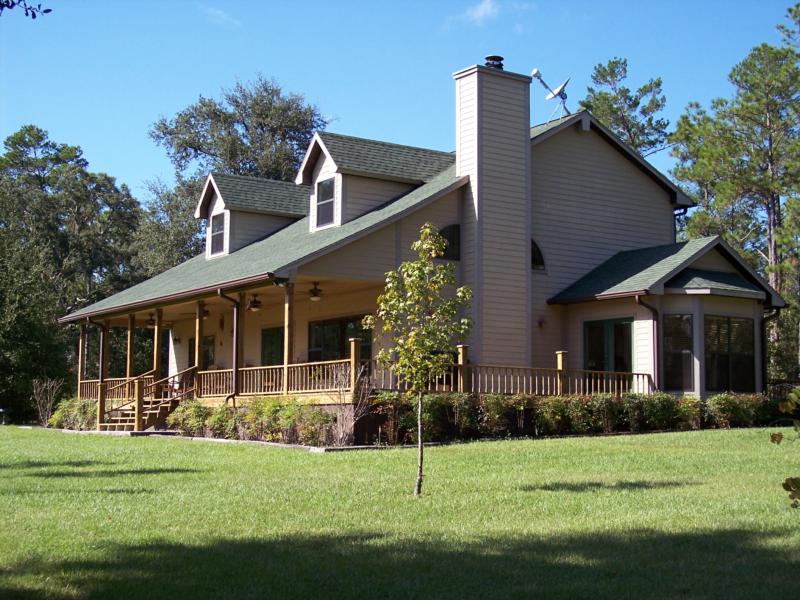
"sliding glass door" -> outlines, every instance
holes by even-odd
[[[584,323],[584,365],[586,370],[628,372],[632,372],[632,318],[624,318],[610,320],[588,321]]]

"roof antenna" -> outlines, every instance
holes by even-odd
[[[551,89],[548,84],[544,81],[539,69],[535,68],[531,71],[531,76],[539,81],[542,86],[549,92],[544,99],[549,100],[559,98],[558,106],[552,112],[548,120],[552,120],[555,111],[560,109],[560,118],[563,118],[565,113],[570,116],[572,113],[566,106],[567,95],[565,89],[571,78],[569,78],[554,89]]]

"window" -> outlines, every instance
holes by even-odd
[[[214,364],[215,352],[215,339],[213,335],[211,336],[204,336],[203,340],[202,357],[202,361],[200,365],[200,370],[207,370],[210,366]],[[189,366],[193,366],[196,364],[195,357],[195,338],[193,337],[189,339]]]
[[[360,360],[369,360],[371,356],[372,335],[370,330],[366,330],[361,326],[362,316],[339,319],[313,322],[309,324],[309,342],[308,359],[312,362],[347,358],[349,354],[349,339],[353,337],[361,337]]]
[[[443,259],[459,261],[460,259],[460,225],[454,224],[442,228],[439,233],[448,242],[444,253],[442,257]]]
[[[335,178],[331,178],[326,180],[322,181],[317,184],[316,204],[316,226],[320,227],[334,223]]]
[[[754,323],[753,319],[712,316],[706,316],[704,322],[706,390],[717,392],[727,391],[742,392],[753,392],[755,388],[755,352]]]
[[[665,315],[663,319],[663,335],[664,389],[671,391],[693,390],[693,321],[691,315]]]
[[[629,372],[632,370],[632,318],[597,321],[584,322],[584,362],[586,370]]]
[[[217,254],[224,251],[225,223],[225,213],[222,213],[211,216],[211,254]]]
[[[534,240],[531,240],[531,268],[535,270],[544,270],[545,266],[544,258],[541,250]]]
[[[284,356],[284,329],[280,327],[262,329],[261,334],[261,365],[266,366],[283,364]]]

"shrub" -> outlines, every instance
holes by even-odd
[[[397,392],[388,392],[384,391],[377,394],[375,401],[374,408],[375,414],[384,415],[386,419],[384,431],[389,445],[396,445],[404,442],[406,437],[406,415],[412,410],[411,405],[406,396]]]
[[[168,426],[177,430],[181,435],[190,436],[204,436],[206,427],[206,421],[211,414],[211,410],[207,407],[203,405],[197,400],[187,400],[180,403],[176,409],[168,416],[166,421]]]
[[[243,431],[243,419],[242,415],[238,409],[222,404],[214,410],[212,414],[206,419],[206,427],[213,437],[228,439],[239,439],[239,433],[241,428]]]
[[[718,427],[724,428],[753,425],[758,422],[770,422],[774,403],[762,394],[754,394],[726,392],[714,395],[708,398],[706,404],[706,413],[711,423]]]
[[[447,414],[449,423],[452,429],[452,437],[465,438],[475,437],[478,432],[478,414],[476,401],[474,396],[463,393],[451,393],[445,395],[447,407]]]
[[[632,393],[626,393],[621,396],[622,409],[619,422],[620,429],[627,429],[633,432],[641,431],[645,428],[644,406],[648,396],[644,394]]]
[[[261,397],[252,399],[244,407],[242,418],[244,437],[248,439],[267,441],[279,441],[281,437],[280,421],[285,399],[278,397]]]
[[[570,401],[568,397],[560,396],[545,396],[539,398],[537,402],[536,415],[538,425],[542,433],[553,434],[565,434],[571,432],[571,414],[574,410],[570,405]]]
[[[295,435],[297,440],[300,444],[317,446],[326,444],[328,429],[331,424],[333,419],[332,415],[315,406],[305,405],[297,405],[297,409],[295,413]]]
[[[620,397],[610,394],[600,394],[588,397],[588,403],[591,414],[592,431],[601,431],[605,433],[610,433],[620,429],[620,423],[623,412],[623,403]]]
[[[695,396],[686,395],[679,399],[677,403],[677,428],[683,430],[690,430],[700,429],[701,424],[702,412],[703,407],[700,399]]]
[[[651,430],[662,430],[671,429],[676,426],[678,419],[678,398],[673,394],[666,392],[656,392],[646,397],[642,403],[642,415],[645,427]]]
[[[97,418],[97,401],[89,399],[79,399],[76,395],[75,397],[65,398],[60,402],[50,418],[48,422],[51,427],[75,430],[87,430],[96,428]]]
[[[515,410],[512,402],[509,401],[509,396],[497,394],[485,394],[480,396],[478,406],[478,422],[480,430],[483,434],[495,437],[509,433],[516,419]]]

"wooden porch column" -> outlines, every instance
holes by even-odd
[[[143,388],[144,384],[143,380],[140,378],[134,381],[134,431],[141,431],[143,423]]]
[[[564,386],[563,387],[564,376],[563,372],[565,368],[567,351],[556,351],[556,367],[558,371],[557,378],[557,395],[562,395]]]
[[[135,315],[129,313],[128,317],[127,332],[127,344],[126,367],[126,378],[129,379],[134,377],[134,346],[135,324]]]
[[[154,380],[157,381],[161,378],[161,344],[163,331],[162,330],[163,309],[156,309],[155,324],[153,334],[153,360]]]
[[[100,327],[99,354],[99,376],[98,378],[100,383],[104,383],[108,373],[108,362],[109,340],[108,342],[109,332],[108,321],[105,321]]]
[[[294,327],[294,283],[287,282],[284,288],[284,349],[283,382],[282,391],[284,395],[288,395],[289,387],[289,365],[292,359],[293,353]]]
[[[104,415],[106,408],[106,390],[107,384],[104,382],[99,382],[97,389],[98,398],[97,409],[97,430],[100,431],[104,422]]]
[[[361,338],[349,338],[350,350],[350,389],[351,393],[355,392],[358,381],[359,370],[360,366],[360,352]]]
[[[469,346],[462,344],[457,345],[458,361],[458,375],[457,390],[461,393],[470,393],[470,381],[468,369],[469,357]]]
[[[195,327],[195,366],[196,370],[195,375],[195,396],[200,397],[202,393],[198,372],[202,369],[203,343],[204,331],[204,303],[202,300],[197,302],[196,308]]]
[[[78,390],[80,395],[80,389],[81,383],[84,377],[85,369],[86,338],[87,332],[86,324],[82,323],[81,322],[79,332],[77,365]]]

